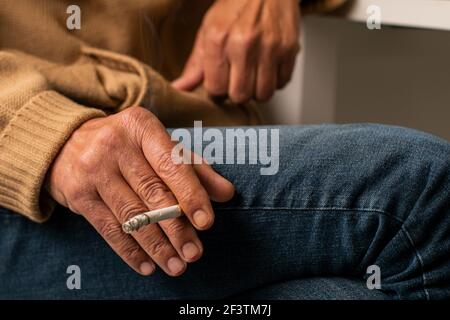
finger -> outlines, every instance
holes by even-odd
[[[201,164],[194,164],[194,168],[201,183],[207,191],[209,196],[213,201],[220,202],[225,202],[230,200],[234,196],[235,190],[233,184],[228,180],[223,177],[219,174],[209,165],[203,161]]]
[[[253,63],[249,61],[251,59],[245,59],[240,57],[231,62],[230,80],[229,85],[228,93],[231,101],[237,104],[241,104],[247,102],[252,98],[255,86],[255,74],[256,72]]]
[[[296,62],[298,54],[301,48],[299,40],[299,10],[291,10],[290,12],[286,12],[285,21],[285,29],[290,31],[281,33],[282,39],[280,49],[281,57],[279,66],[278,71],[278,82],[277,87],[280,89],[287,85],[291,79]]]
[[[106,241],[113,250],[133,269],[137,272],[143,275],[151,275],[155,270],[155,265],[151,258],[147,254],[139,245],[134,238],[124,233],[122,229],[121,225],[109,208],[99,199],[98,201],[93,201],[88,204],[85,204],[86,208],[84,216],[88,221]]]
[[[203,80],[204,76],[203,63],[203,50],[201,46],[201,41],[202,37],[200,33],[194,45],[194,48],[186,64],[181,76],[177,79],[172,82],[172,86],[176,89],[184,91],[190,91],[194,89],[200,85]]]
[[[157,264],[169,275],[174,276],[182,275],[186,268],[186,263],[180,257],[161,229],[158,224],[150,224],[131,234],[135,238],[137,242],[153,260]],[[98,186],[98,192],[100,196],[116,217],[118,221],[122,224],[131,218],[149,210],[124,180],[118,176],[113,176],[108,179],[107,183]]]
[[[196,63],[188,63],[188,64],[180,77],[172,82],[172,85],[175,89],[183,91],[191,91],[200,85],[203,80],[203,76],[204,76],[202,68]]]
[[[273,47],[262,49],[261,55],[258,66],[255,95],[256,99],[260,101],[264,102],[270,99],[273,95],[275,91],[277,86],[277,82],[278,72],[276,62],[275,48]]]
[[[162,229],[165,233],[172,244],[184,261],[189,262],[193,262],[199,260],[203,253],[203,246],[197,235],[195,230],[192,225],[186,217],[183,216],[178,218],[161,221],[159,224]]]
[[[145,132],[142,138],[141,147],[147,160],[156,173],[169,188],[175,196],[183,211],[194,226],[198,229],[203,230],[208,228],[213,224],[214,218],[212,207],[207,192],[201,184],[191,165],[173,161],[172,156],[172,150],[176,143],[171,141],[170,137],[163,126],[158,119],[149,113],[153,123],[153,129],[151,133]]]
[[[123,176],[133,190],[150,210],[175,205],[177,201],[166,185],[157,176],[145,159],[143,154],[139,154],[132,156],[128,155],[128,160],[119,162],[120,169]],[[203,251],[203,247],[193,227],[185,217],[181,217],[176,219],[171,219],[158,223],[177,252],[185,261],[192,262],[198,260],[201,256]]]
[[[294,55],[288,56],[281,64],[279,67],[278,72],[278,77],[277,88],[280,89],[285,87],[290,81],[295,67],[296,61],[296,54]]]
[[[231,101],[238,104],[247,102],[254,96],[256,76],[257,71],[256,66],[260,44],[260,40],[263,33],[260,28],[255,28],[260,22],[265,5],[261,5],[261,1],[248,1],[244,2],[246,6],[243,14],[239,17],[238,21],[230,33],[227,43],[226,51],[230,65],[230,76],[228,92]]]
[[[226,95],[228,91],[229,73],[229,65],[225,53],[226,34],[219,31],[212,31],[218,28],[215,28],[209,32],[205,38],[204,48],[205,46],[204,57],[205,55],[204,64],[204,86],[206,91],[213,96],[222,96]]]

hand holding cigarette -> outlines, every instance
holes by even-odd
[[[213,224],[214,215],[210,200],[225,201],[233,196],[233,185],[216,173],[205,162],[199,165],[177,164],[172,161],[171,154],[174,144],[164,127],[154,115],[146,109],[138,107],[131,107],[114,115],[89,120],[76,129],[65,144],[49,169],[48,184],[48,191],[57,202],[84,216],[102,236],[115,252],[133,269],[143,275],[148,275],[154,272],[156,265],[160,266],[168,275],[177,276],[184,272],[188,263],[198,260],[202,256],[203,247],[195,230],[205,230]]]

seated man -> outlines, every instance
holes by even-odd
[[[43,17],[38,2],[25,0],[4,9],[13,18],[0,21],[4,51],[0,55],[0,206],[0,256],[0,298],[135,298],[147,299],[247,297],[254,298],[355,298],[442,299],[450,297],[450,144],[433,136],[408,129],[377,125],[309,126],[269,128],[259,126],[254,129],[259,138],[268,130],[280,139],[271,140],[270,149],[280,156],[277,170],[268,175],[261,174],[261,166],[255,166],[251,150],[263,150],[264,140],[245,139],[247,146],[224,140],[224,149],[234,155],[245,150],[244,161],[231,163],[225,157],[211,167],[202,161],[186,164],[173,161],[174,144],[165,127],[192,126],[197,119],[206,125],[259,124],[259,115],[249,99],[266,100],[289,80],[296,52],[298,12],[296,1],[216,1],[211,7],[207,0],[192,8],[190,1],[130,1],[126,11],[115,3],[97,0],[81,7],[84,19],[80,30],[68,31],[60,21],[68,2],[46,2],[47,15]],[[185,216],[142,227],[136,233],[126,234],[120,225],[138,213],[179,203]],[[83,290],[69,290],[66,284],[68,266],[81,268]],[[172,81],[180,72],[197,29],[193,25],[207,11],[184,72],[171,86],[155,70]],[[380,292],[367,289],[365,278],[373,266],[381,272]],[[208,96],[229,96],[224,104]],[[22,11],[31,16],[20,20]],[[18,33],[5,37],[10,30]]]

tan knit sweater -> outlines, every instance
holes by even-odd
[[[35,221],[45,221],[52,211],[54,203],[42,187],[46,173],[58,152],[73,131],[85,121],[119,111],[130,106],[139,105],[147,108],[156,114],[166,126],[171,127],[192,125],[193,120],[203,120],[206,125],[231,125],[256,124],[260,121],[257,113],[251,105],[239,106],[229,104],[217,105],[207,98],[201,89],[192,94],[175,91],[168,82],[178,76],[190,51],[196,31],[204,13],[213,0],[86,0],[82,1],[52,0],[0,0],[0,206],[11,209]],[[75,3],[81,8],[81,30],[69,30],[66,25],[67,7]],[[340,4],[344,0],[305,0],[304,6],[319,5],[318,9],[330,9]]]

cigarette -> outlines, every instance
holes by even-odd
[[[161,221],[178,217],[184,214],[178,204],[173,206],[167,207],[145,212],[141,214],[135,216],[124,223],[123,222],[122,228],[125,233],[130,233],[138,230],[142,227],[151,224],[156,223]]]

